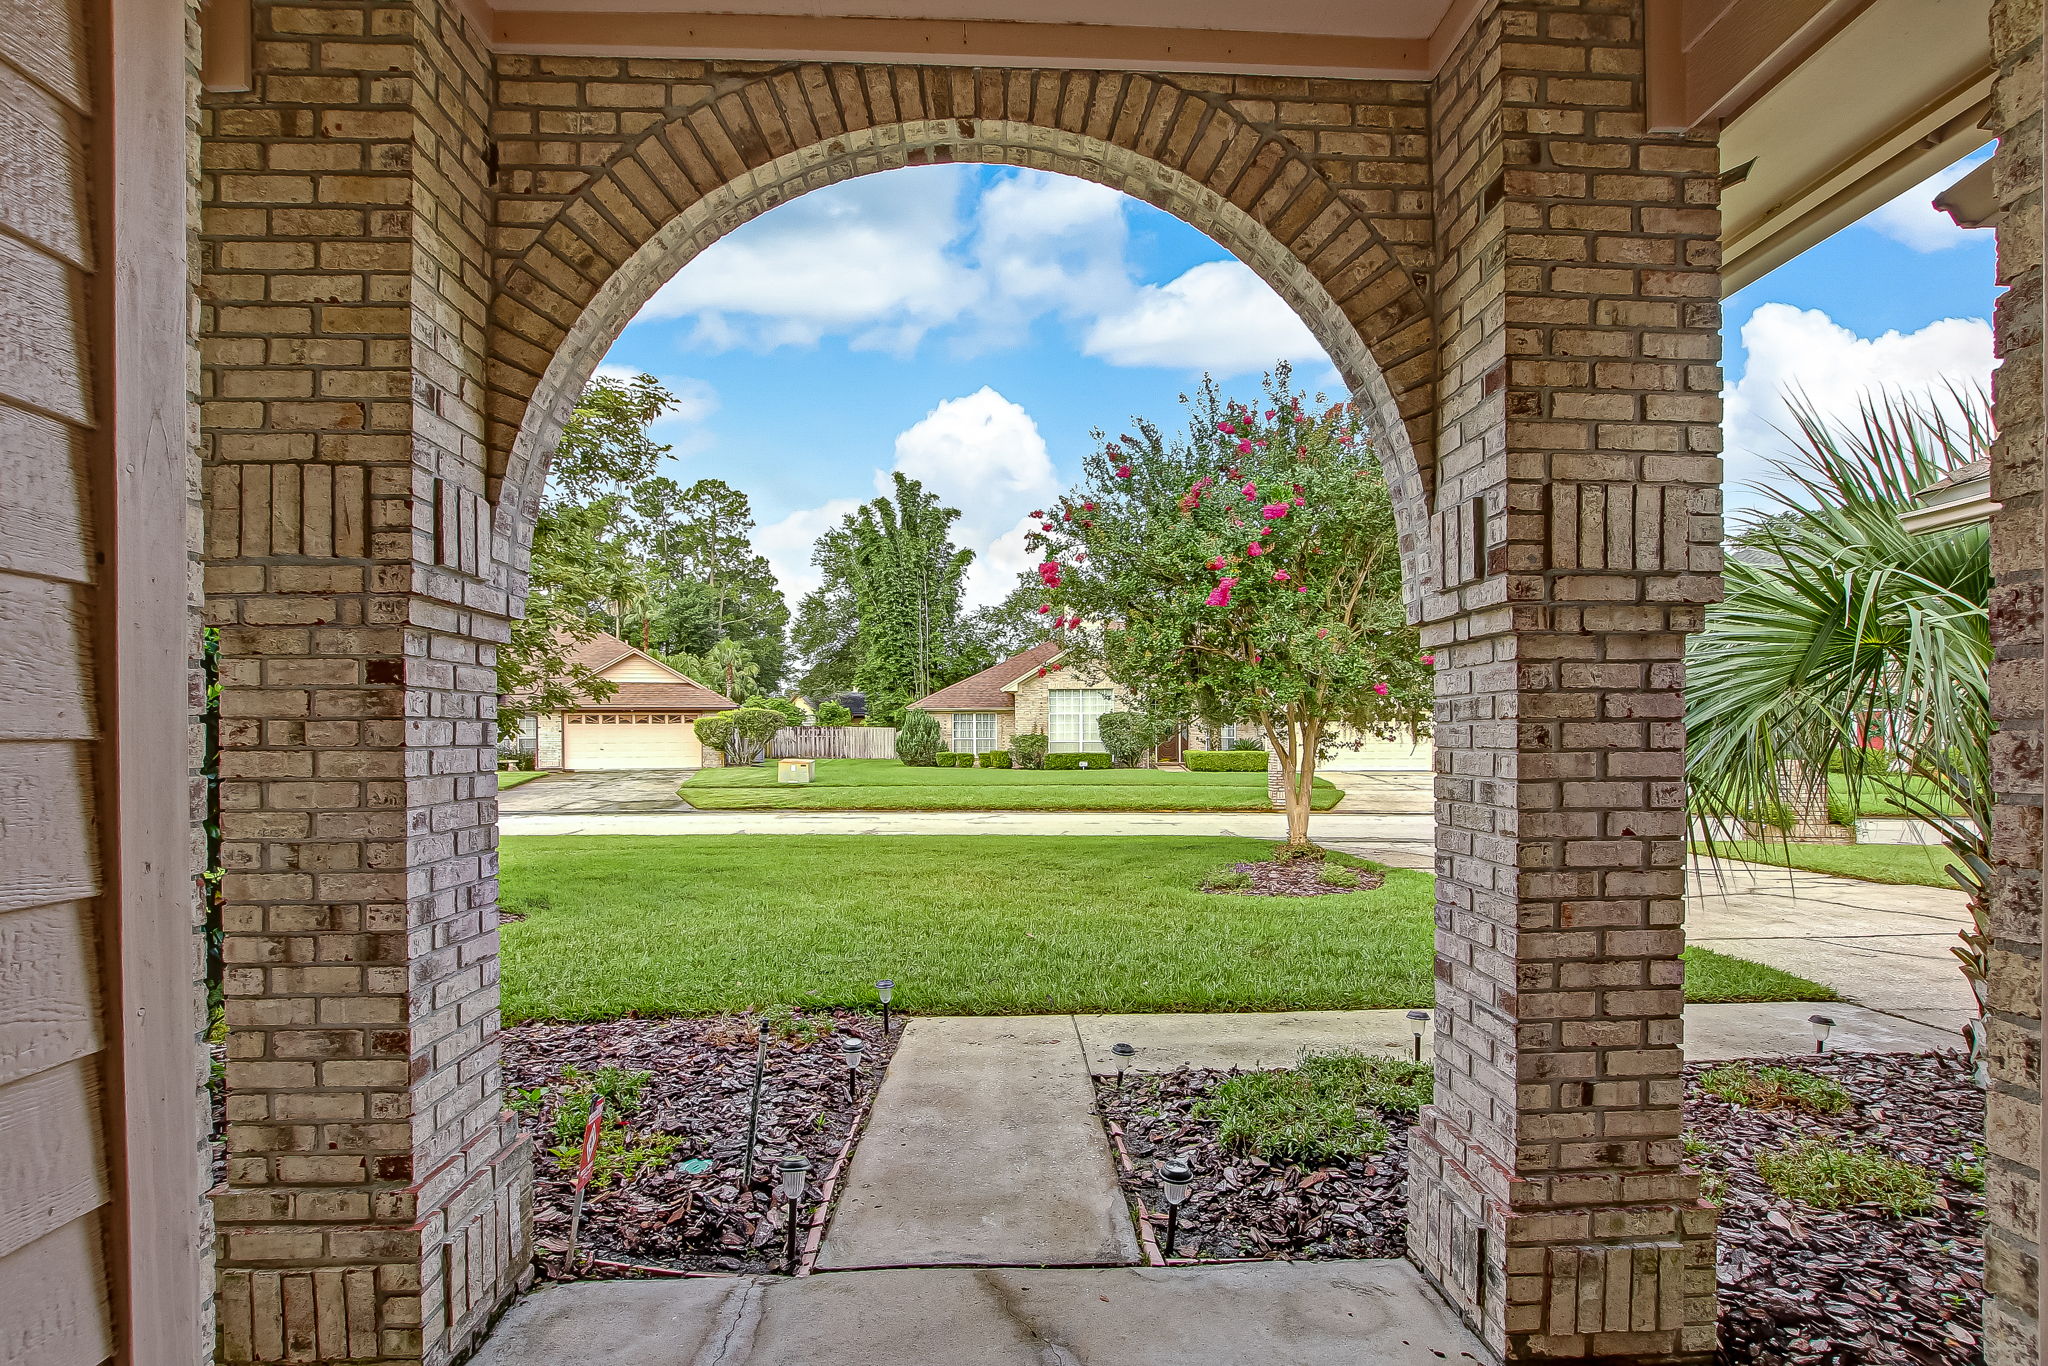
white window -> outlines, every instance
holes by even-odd
[[[1048,693],[1048,734],[1049,750],[1057,752],[1101,751],[1102,747],[1098,726],[1099,716],[1113,709],[1111,690],[1060,689]]]
[[[984,753],[998,748],[997,735],[997,716],[992,713],[954,713],[951,720],[951,748],[953,752]]]

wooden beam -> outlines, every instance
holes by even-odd
[[[788,61],[833,60],[1011,66],[1422,79],[1429,75],[1429,40],[1090,24],[662,12],[593,12],[498,9],[491,21],[492,45],[500,51],[592,55],[630,55]]]
[[[93,466],[101,566],[96,616],[103,734],[98,761],[101,854],[105,879],[101,924],[109,1016],[107,1106],[116,1197],[107,1228],[120,1366],[168,1366],[206,1358],[205,1307],[211,1293],[210,1270],[198,1241],[203,1224],[203,1005],[196,913],[190,759],[193,566],[188,555],[191,319],[187,245],[189,100],[185,6],[165,0],[101,0],[96,82],[102,124],[95,127],[98,270],[93,289],[94,332],[100,360]]]
[[[1728,120],[1813,53],[1872,4],[1874,0],[1685,0],[1683,20],[1683,126],[1695,126],[1709,119]]]

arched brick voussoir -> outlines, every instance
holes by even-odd
[[[634,139],[590,144],[606,150],[580,190],[553,203],[538,191],[502,196],[496,240],[509,245],[495,260],[488,381],[490,467],[500,543],[522,548],[550,452],[575,398],[618,333],[662,284],[703,247],[768,209],[817,187],[900,166],[978,161],[1048,169],[1116,188],[1170,212],[1223,244],[1287,299],[1330,353],[1354,396],[1370,408],[1409,543],[1422,544],[1432,475],[1434,317],[1408,258],[1428,227],[1426,194],[1377,213],[1356,185],[1426,183],[1426,169],[1393,156],[1314,157],[1315,127],[1288,125],[1288,105],[1252,85],[1119,72],[1005,70],[805,63],[769,67],[713,62],[693,104],[674,107]],[[1383,109],[1390,86],[1358,83],[1357,126],[1401,123],[1400,111]],[[572,80],[561,109],[565,117],[589,107]]]

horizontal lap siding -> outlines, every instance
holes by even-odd
[[[0,1362],[8,1366],[94,1366],[114,1351],[103,1231],[110,1185],[103,1115],[106,1041],[97,950],[101,867],[94,835],[93,782],[98,728],[92,679],[92,536],[86,438],[91,422],[86,297],[92,266],[86,200],[86,54],[81,11],[59,0],[0,0],[0,491],[0,762],[0,1015]]]

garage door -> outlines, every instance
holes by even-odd
[[[564,717],[565,767],[572,770],[697,768],[701,763],[701,748],[691,725],[680,712],[573,712]]]

